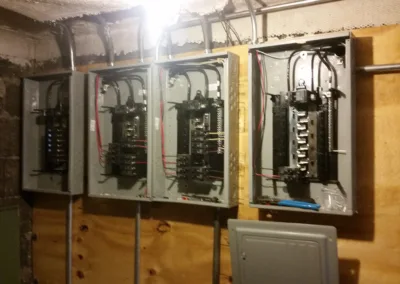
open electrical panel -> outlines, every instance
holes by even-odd
[[[238,129],[237,125],[238,111],[238,73],[239,61],[237,56],[229,52],[204,55],[188,58],[156,62],[153,74],[155,78],[153,104],[154,122],[152,175],[153,181],[153,200],[159,201],[189,203],[221,207],[231,207],[237,205],[238,177]]]
[[[89,96],[88,111],[89,119],[88,150],[89,196],[133,200],[149,200],[151,196],[150,189],[149,169],[151,165],[151,152],[148,148],[151,143],[151,132],[149,126],[152,120],[151,111],[148,104],[151,99],[151,68],[149,64],[137,64],[129,66],[90,70],[89,75]]]
[[[84,74],[77,72],[65,72],[53,74],[41,75],[24,78],[23,100],[23,161],[22,165],[23,177],[23,189],[29,191],[74,195],[83,193],[84,135],[84,98],[85,79]]]
[[[354,137],[355,95],[353,89],[353,62],[351,33],[337,33],[250,46],[249,51],[249,114],[250,131],[249,140],[249,172],[250,206],[281,210],[295,210],[344,215],[354,214],[354,204],[353,193],[355,189]]]

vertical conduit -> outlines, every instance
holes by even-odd
[[[167,41],[167,45],[168,59],[172,59],[173,55],[172,57],[172,39],[171,32],[172,31],[168,30],[166,32]]]
[[[138,44],[139,54],[140,62],[143,63],[144,63],[144,31],[143,33],[144,25],[144,19],[142,18],[139,25],[138,36]]]
[[[252,5],[251,0],[245,0],[249,11],[251,20],[252,36],[252,44],[256,44],[258,40],[257,29],[257,24],[256,15]]]
[[[60,22],[58,22],[58,25],[62,28],[63,32],[64,35],[67,41],[68,45],[70,61],[70,69],[71,71],[75,71],[76,70],[75,61],[75,53],[74,42],[72,32],[67,24]]]
[[[160,51],[161,45],[165,38],[166,40],[167,38],[167,44],[168,58],[171,59],[172,59],[172,44],[171,33],[169,29],[165,29],[161,34],[157,42],[155,50],[155,61],[158,61],[160,58]]]
[[[140,235],[141,209],[141,205],[140,201],[137,201],[136,204],[135,228],[135,249],[134,270],[134,284],[139,284],[140,282]]]
[[[114,66],[115,60],[114,47],[112,39],[110,32],[110,29],[109,25],[106,21],[102,16],[97,16],[98,21],[99,21],[103,31],[104,43],[108,57],[108,66]]]
[[[210,31],[211,33],[210,25],[206,17],[204,15],[201,19],[201,25],[203,34],[205,50],[205,53],[208,54],[212,52],[211,47],[211,42]]]
[[[221,248],[220,250],[221,244],[221,236],[220,215],[220,208],[216,208],[215,210],[214,221],[214,235],[213,256],[213,267],[212,280],[212,284],[219,284],[220,282],[220,256]]]
[[[69,195],[69,199],[67,209],[66,236],[67,241],[66,250],[67,257],[66,268],[66,284],[72,284],[72,234],[73,208],[73,197]]]

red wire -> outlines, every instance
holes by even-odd
[[[208,177],[222,180],[225,178],[214,176],[209,176]]]
[[[264,177],[272,179],[276,178],[280,178],[280,176],[278,175],[267,175],[256,173],[254,174],[257,176]]]
[[[133,145],[134,147],[143,148],[147,149],[147,146],[139,145]]]
[[[265,96],[266,92],[265,91],[264,80],[264,76],[262,68],[261,62],[258,51],[256,51],[257,59],[258,64],[260,72],[260,77],[262,92],[262,97],[261,95],[262,103],[262,110],[258,126],[258,131],[260,131],[265,114]],[[266,175],[258,173],[255,173],[256,177],[257,176],[274,179],[280,178],[280,176],[278,175]],[[253,166],[255,166],[254,163],[254,159],[253,162]]]
[[[96,136],[96,140],[97,144],[98,152],[99,163],[101,164],[104,162],[103,157],[102,142],[100,128],[99,115],[98,98],[99,94],[98,94],[100,86],[100,76],[98,75],[96,76],[95,85],[95,122]]]
[[[258,126],[258,130],[260,130],[262,125],[263,117],[264,119],[265,109],[265,93],[266,95],[264,84],[264,79],[263,81],[264,75],[262,69],[261,62],[260,60],[258,51],[256,51],[258,66],[259,64],[260,74],[260,78],[262,90],[262,111],[259,122]]]

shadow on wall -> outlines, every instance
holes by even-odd
[[[184,204],[166,203],[155,203],[141,202],[142,219],[152,219],[159,220],[159,224],[160,230],[165,230],[161,227],[170,227],[169,221],[174,222],[179,222],[195,224],[199,225],[212,226],[216,208],[204,206],[196,206]],[[83,202],[83,209],[85,214],[103,215],[107,216],[126,217],[134,217],[135,215],[136,205],[134,201],[93,198],[84,197]],[[221,209],[221,223],[222,227],[226,227],[227,221],[230,218],[237,218],[237,208],[227,209]]]
[[[359,281],[360,261],[356,259],[339,259],[339,277],[340,283],[345,284],[355,284],[359,283]]]
[[[322,214],[259,210],[259,220],[306,223],[310,224],[331,225],[337,228],[339,238],[351,239],[367,241],[373,241],[374,239],[374,166],[374,129],[373,116],[374,102],[373,97],[374,91],[373,78],[370,76],[357,75],[356,80],[356,166],[356,193],[355,197],[357,213],[352,216],[320,215]],[[356,62],[356,66],[372,64],[372,38],[357,38],[355,46]]]

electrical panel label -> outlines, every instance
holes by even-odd
[[[159,129],[159,118],[157,117],[155,117],[154,124],[155,129],[158,131]]]
[[[214,84],[209,84],[209,91],[217,91],[218,87],[219,84],[217,83],[212,83]]]
[[[95,124],[96,124],[95,120],[90,120],[90,124],[89,128],[91,132],[94,132],[95,130]]]

